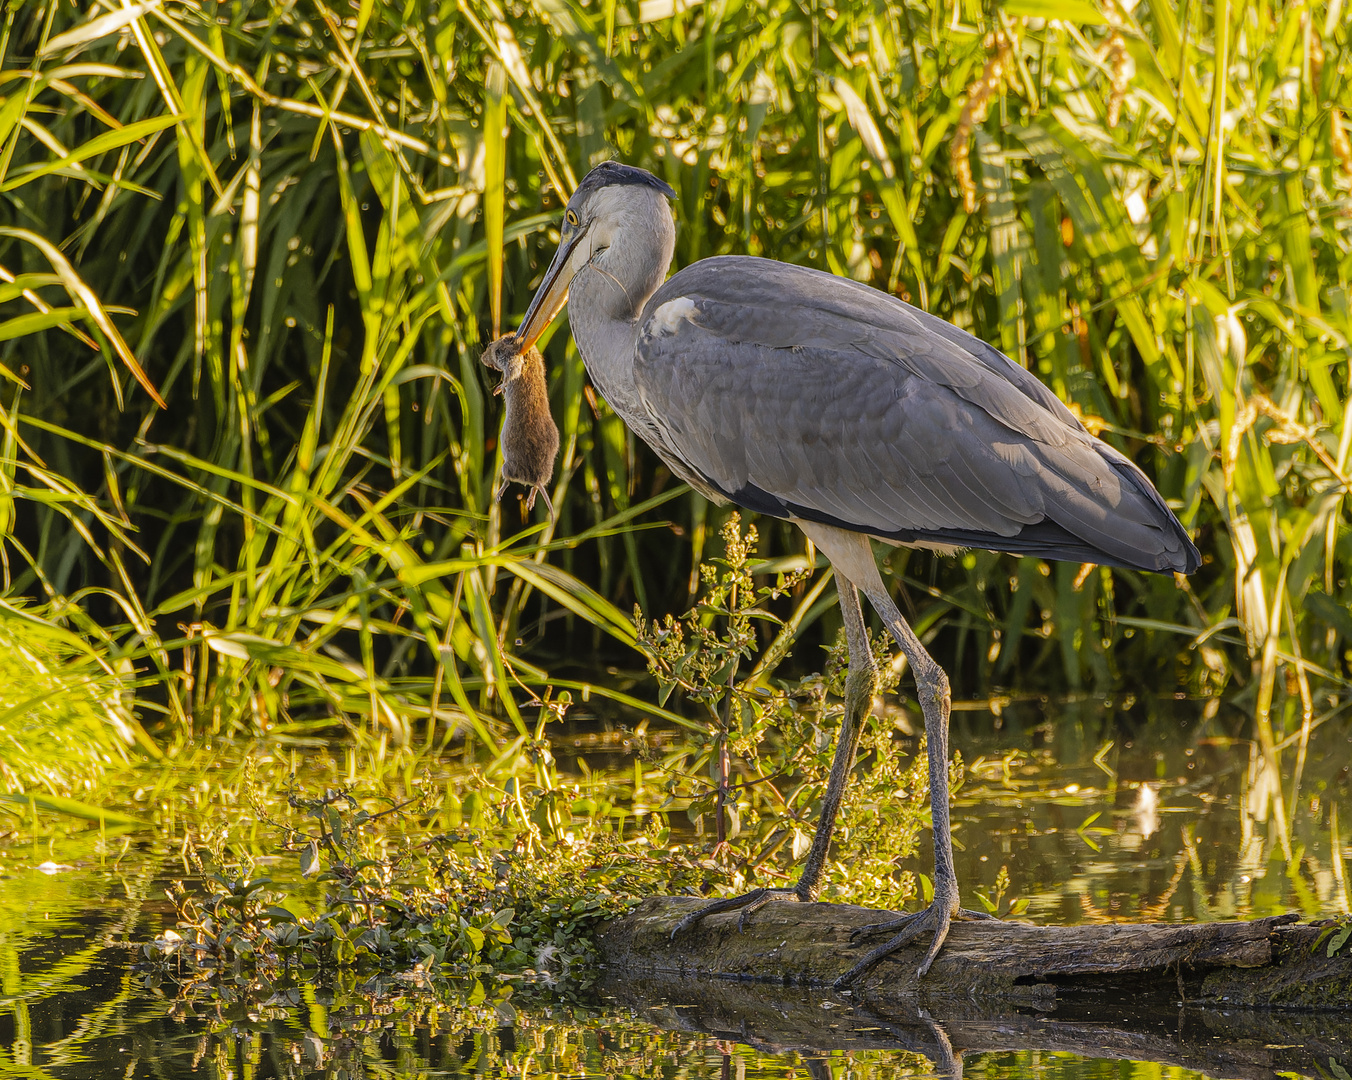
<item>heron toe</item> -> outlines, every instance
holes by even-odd
[[[851,931],[850,940],[852,944],[859,938],[873,936],[880,933],[899,931],[925,916],[926,910],[903,915],[894,920],[860,926]],[[998,921],[997,917],[984,912],[979,912],[968,909],[959,909],[952,917],[958,921],[972,921],[991,920]]]
[[[790,887],[758,888],[740,896],[720,899],[692,912],[680,920],[670,933],[671,941],[707,916],[727,911],[741,910],[738,922],[739,931],[744,931],[748,917],[767,904],[776,901],[809,902],[813,899],[800,885]]]
[[[994,921],[995,917],[986,913],[959,908],[955,910],[950,903],[937,899],[926,909],[886,922],[866,925],[852,931],[850,941],[884,932],[899,931],[884,944],[875,948],[833,984],[835,989],[846,989],[878,963],[925,933],[932,933],[931,943],[917,973],[921,978],[927,973],[945,941],[952,921]]]

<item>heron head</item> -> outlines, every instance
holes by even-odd
[[[515,335],[521,351],[533,345],[566,303],[570,284],[576,273],[607,250],[620,233],[637,228],[640,236],[645,228],[657,236],[670,236],[673,228],[670,211],[664,200],[676,197],[671,187],[646,170],[612,161],[603,162],[586,175],[567,204],[560,230],[560,244]],[[669,262],[671,250],[668,245],[665,254]]]

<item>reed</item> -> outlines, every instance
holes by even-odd
[[[657,171],[678,189],[678,264],[731,251],[820,265],[895,293],[991,340],[1038,373],[1098,431],[1144,466],[1198,537],[1206,565],[1190,583],[971,552],[955,561],[899,551],[887,563],[962,691],[1108,689],[1125,676],[1160,693],[1249,693],[1265,746],[1307,732],[1348,694],[1349,272],[1349,28],[1338,4],[1010,2],[991,15],[976,5],[530,0],[440,0],[414,7],[323,0],[74,7],[46,0],[5,9],[0,80],[0,516],[5,594],[61,606],[53,625],[96,634],[98,661],[148,680],[134,707],[161,740],[325,717],[403,745],[435,745],[460,732],[494,745],[531,734],[516,702],[547,682],[537,658],[586,639],[635,666],[628,610],[684,611],[722,514],[682,490],[591,393],[566,333],[544,348],[562,443],[552,521],[494,501],[498,413],[476,359],[483,343],[514,323],[551,248],[561,199],[590,164],[614,154]],[[794,533],[763,522],[760,555],[794,555]]]

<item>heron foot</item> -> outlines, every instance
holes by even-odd
[[[862,926],[852,930],[850,937],[851,943],[862,937],[873,936],[880,933],[902,930],[929,913],[927,909],[923,911],[905,914],[894,920]],[[952,917],[958,921],[998,921],[997,916],[968,909],[959,909]]]
[[[748,917],[767,904],[776,901],[811,902],[814,898],[800,886],[786,887],[760,887],[740,896],[720,899],[693,911],[678,922],[671,932],[669,940],[673,940],[707,916],[727,911],[740,910],[738,925],[739,932],[745,932]]]
[[[917,972],[918,977],[923,977],[929,970],[946,938],[952,921],[981,921],[996,920],[993,915],[954,907],[950,903],[936,898],[930,906],[919,912],[904,915],[895,920],[859,927],[851,933],[851,941],[880,933],[898,931],[888,941],[872,950],[849,971],[835,981],[834,989],[846,989],[878,963],[925,933],[933,933],[930,946]]]

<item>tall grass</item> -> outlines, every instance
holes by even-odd
[[[138,683],[131,664],[111,665],[89,644],[86,637],[58,626],[48,613],[0,602],[0,786],[6,795],[25,792],[61,797],[72,791],[82,793],[97,786],[109,771],[123,765],[136,753],[158,754],[158,749],[142,729],[133,712]],[[19,814],[29,807],[22,799],[4,802],[5,808]]]
[[[496,412],[475,360],[481,344],[517,319],[556,237],[551,225],[578,175],[613,154],[657,171],[679,191],[677,263],[742,251],[824,267],[897,294],[994,342],[1031,368],[1153,477],[1200,540],[1206,566],[1189,582],[970,552],[955,562],[903,551],[888,557],[936,651],[970,693],[1020,683],[1054,691],[1132,683],[1166,693],[1243,686],[1270,749],[1345,697],[1348,684],[1348,357],[1352,208],[1348,27],[1338,4],[1143,3],[875,4],[534,0],[332,5],[330,0],[71,7],[48,0],[7,8],[0,46],[0,355],[5,588],[13,596],[73,597],[110,632],[104,652],[157,678],[141,702],[183,732],[338,717],[405,741],[529,736],[511,689],[545,677],[520,651],[564,621],[585,633],[548,641],[630,644],[629,603],[659,612],[685,606],[717,512],[683,491],[591,392],[566,332],[549,342],[550,390],[563,437],[554,521],[525,526],[516,505],[494,505]],[[763,555],[802,544],[788,527],[763,527]]]

